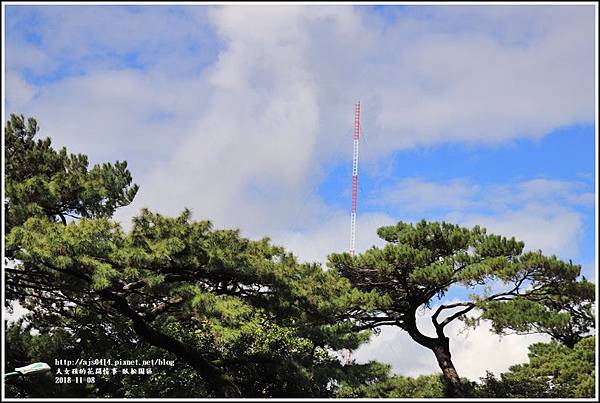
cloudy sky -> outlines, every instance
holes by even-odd
[[[43,136],[51,136],[55,144],[89,155],[92,162],[127,160],[140,190],[135,202],[115,216],[125,224],[142,207],[172,215],[189,206],[197,219],[211,219],[217,227],[238,227],[249,238],[268,236],[306,261],[324,261],[329,252],[348,250],[353,111],[356,100],[362,102],[362,124],[357,241],[359,251],[378,243],[376,227],[400,221],[445,220],[469,226],[481,224],[493,232],[520,238],[528,247],[581,263],[587,276],[595,278],[595,9],[592,5],[482,6],[247,6],[44,6],[8,5],[5,16],[5,112],[37,117]],[[527,359],[527,344],[544,338],[515,336],[497,338],[484,327],[466,334],[454,327],[453,355],[460,375],[474,378]],[[392,363],[395,372],[412,375],[436,371],[434,356],[394,329],[388,329],[355,354],[358,360],[377,359]]]

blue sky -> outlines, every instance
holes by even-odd
[[[491,187],[498,184],[515,184],[537,179],[558,182],[576,184],[579,192],[591,194],[589,202],[570,206],[582,219],[581,234],[576,252],[570,255],[564,253],[563,258],[571,258],[580,262],[593,262],[595,255],[595,209],[591,197],[595,190],[595,127],[591,125],[573,125],[558,129],[539,139],[519,139],[496,147],[476,147],[459,144],[447,144],[415,150],[400,151],[389,157],[391,176],[367,171],[360,174],[360,210],[364,212],[383,212],[400,219],[412,221],[423,219],[445,219],[449,208],[441,205],[420,211],[404,207],[400,204],[383,204],[378,202],[382,189],[393,186],[398,177],[417,178],[439,184],[457,179],[486,187]],[[319,185],[319,195],[328,203],[344,208],[348,205],[349,163],[333,164],[327,169],[329,174]],[[492,215],[495,210],[485,206],[478,206],[478,210]]]
[[[330,252],[347,250],[349,241],[350,178],[354,103],[360,99],[363,110],[359,189],[358,250],[377,244],[376,227],[401,221],[445,220],[468,226],[479,224],[494,232],[519,238],[529,247],[581,263],[590,278],[595,270],[595,53],[594,6],[309,6],[45,6],[6,5],[6,113],[21,113],[38,118],[42,136],[52,136],[55,144],[88,154],[93,162],[126,159],[141,190],[133,204],[116,214],[125,226],[142,206],[172,215],[189,206],[197,219],[212,219],[218,227],[238,227],[250,238],[266,236],[294,251],[302,260],[323,261]],[[498,339],[477,331],[455,345],[455,355],[466,376],[484,375],[473,358],[484,352],[474,349],[474,337],[481,346],[498,346]],[[394,370],[411,375],[436,370],[432,357],[421,358],[421,351],[394,343],[404,358],[393,358]],[[512,352],[491,357],[497,371],[526,358],[527,344],[538,339],[504,339],[504,348]],[[396,333],[385,333],[361,353],[363,358],[388,359],[389,340],[404,340]]]

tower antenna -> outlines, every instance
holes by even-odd
[[[359,150],[360,128],[360,101],[358,101],[355,106],[353,140],[353,156],[352,179],[352,193],[351,216],[350,249],[349,253],[353,256],[355,253],[356,229],[357,194],[358,186],[358,160]],[[348,349],[345,354],[344,360],[346,365],[350,365],[352,362],[352,350]]]
[[[355,106],[353,140],[353,157],[352,180],[352,194],[351,217],[350,247],[350,254],[354,255],[355,251],[356,231],[356,219],[357,201],[358,179],[358,161],[359,149],[360,127],[360,101],[358,101]]]

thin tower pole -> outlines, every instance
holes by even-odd
[[[352,180],[352,194],[351,217],[350,249],[350,254],[354,255],[355,251],[356,231],[356,221],[357,199],[358,177],[358,164],[360,129],[360,101],[358,101],[355,106],[353,139],[353,157]]]
[[[352,180],[352,194],[351,217],[350,249],[350,254],[355,255],[356,227],[357,196],[358,184],[358,163],[359,149],[360,127],[360,101],[358,101],[355,106],[353,140],[353,157]],[[352,352],[349,348],[346,352],[344,359],[346,365],[350,365],[352,362]]]

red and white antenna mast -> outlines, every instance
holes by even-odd
[[[355,106],[355,108],[353,138],[353,157],[352,180],[352,195],[351,218],[350,249],[350,254],[355,255],[356,227],[357,194],[358,186],[358,159],[360,131],[360,101],[358,101]],[[345,365],[350,365],[352,362],[352,350],[347,350],[344,357]]]
[[[356,221],[357,199],[358,177],[358,155],[359,149],[360,127],[360,101],[355,104],[353,140],[353,157],[352,180],[352,196],[351,219],[350,246],[350,254],[354,255],[355,251],[356,231]]]

